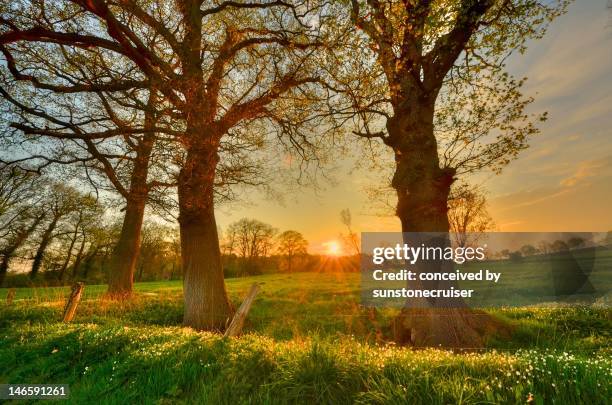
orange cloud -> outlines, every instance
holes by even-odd
[[[608,155],[608,157],[600,159],[582,162],[572,176],[562,179],[560,183],[562,187],[573,187],[588,178],[606,174],[612,172],[612,157]]]

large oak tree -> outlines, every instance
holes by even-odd
[[[185,300],[184,324],[199,329],[223,329],[232,311],[225,289],[214,210],[215,178],[223,140],[250,127],[274,127],[288,136],[290,145],[310,144],[296,126],[307,122],[307,104],[320,98],[311,89],[318,79],[312,72],[318,67],[313,50],[322,45],[321,37],[326,20],[322,8],[309,8],[309,3],[289,4],[281,1],[265,2],[214,2],[198,0],[162,1],[139,1],[67,0],[50,5],[24,0],[7,7],[1,18],[0,45],[9,52],[16,46],[38,44],[49,47],[60,46],[100,52],[121,60],[123,71],[130,72],[129,80],[119,82],[125,91],[143,84],[156,90],[171,107],[178,129],[174,136],[185,152],[181,160],[177,183]],[[111,79],[96,84],[97,88],[67,83],[71,91],[117,91],[118,81]],[[146,40],[152,34],[162,43],[150,47]],[[46,77],[36,77],[32,82],[39,86],[47,86]],[[60,19],[49,14],[59,12],[65,17]]]
[[[486,168],[498,171],[527,146],[528,137],[538,132],[534,122],[545,117],[529,115],[525,110],[531,99],[521,94],[522,81],[509,76],[504,69],[506,57],[515,50],[524,51],[527,40],[540,37],[550,21],[564,11],[566,1],[548,3],[530,0],[401,0],[395,1],[351,0],[349,10],[344,16],[358,31],[348,39],[345,49],[331,57],[333,65],[330,74],[341,97],[332,110],[342,122],[353,121],[354,134],[369,141],[380,141],[384,155],[391,155],[393,160],[385,165],[393,170],[391,184],[397,198],[396,212],[403,232],[449,232],[448,203],[451,187],[458,177]],[[461,302],[447,303],[444,310],[405,309],[396,324],[397,338],[403,343],[415,345],[438,345],[462,347],[477,347],[483,344],[482,333],[493,322],[485,315],[464,309]]]

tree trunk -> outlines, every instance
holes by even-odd
[[[79,250],[77,253],[73,266],[72,273],[72,278],[75,279],[78,273],[79,268],[83,257],[84,247],[85,249],[86,239],[85,234],[83,234],[83,236]]]
[[[92,267],[93,263],[101,247],[97,246],[92,250],[92,251],[87,254],[85,258],[84,265],[83,278],[87,279],[88,275],[88,274]]]
[[[70,260],[72,257],[72,252],[78,236],[78,231],[80,223],[75,228],[75,229],[69,246],[67,252],[66,258],[63,263],[62,267],[60,268],[58,277],[60,281],[63,280],[65,272],[68,267]]]
[[[145,265],[143,260],[139,265],[137,281],[142,281],[143,274]]]
[[[217,149],[218,143],[211,142],[196,148],[192,146],[188,152],[186,160],[179,176],[178,190],[179,200],[179,216],[181,243],[182,263],[184,278],[184,296],[185,308],[183,324],[198,330],[224,330],[232,314],[232,310],[225,287],[216,222],[214,212],[213,190],[216,165],[218,161]]]
[[[0,287],[2,287],[4,283],[8,269],[10,261],[12,257],[12,255],[5,253],[4,253],[2,257],[2,261],[0,263]]]
[[[2,252],[2,260],[0,263],[0,287],[3,285],[9,266],[11,260],[15,253],[35,230],[44,218],[44,213],[36,217],[29,227],[18,232],[16,236],[9,245],[4,248]]]
[[[145,200],[141,198],[137,199],[129,199],[127,205],[120,236],[113,250],[110,260],[110,265],[108,289],[107,294],[110,298],[121,299],[127,298],[132,294],[134,273],[140,250],[140,238],[142,225],[144,216]]]
[[[35,278],[42,264],[42,263],[46,249],[52,240],[53,238],[53,232],[55,229],[60,218],[57,216],[53,218],[53,219],[43,233],[40,243],[34,257],[30,273],[30,277],[31,279]]]
[[[395,171],[392,181],[392,186],[396,191],[398,199],[396,213],[401,222],[403,232],[449,232],[448,209],[448,197],[450,193],[450,188],[454,180],[454,170],[440,168],[437,147],[437,142],[433,132],[433,104],[418,111],[407,111],[398,117],[388,119],[387,127],[395,155]]]
[[[126,197],[126,209],[120,236],[114,248],[110,258],[109,280],[107,296],[114,299],[123,299],[128,298],[132,295],[135,270],[140,251],[141,239],[141,232],[143,221],[146,201],[149,190],[147,181],[149,168],[149,163],[155,139],[155,133],[149,132],[142,137],[137,147],[133,170],[131,174],[129,193]],[[155,123],[155,115],[153,111],[156,101],[155,92],[151,91],[148,102],[149,109],[145,114],[145,128],[151,128]]]
[[[214,183],[216,168],[219,161],[218,151],[221,137],[228,128],[215,128],[214,123],[217,103],[209,102],[203,77],[201,57],[201,46],[203,33],[200,2],[184,2],[181,12],[185,25],[185,32],[183,38],[181,60],[184,71],[181,90],[185,96],[186,106],[186,129],[183,138],[187,153],[178,177],[179,221],[180,229],[184,301],[185,305],[183,321],[184,325],[199,330],[224,330],[233,313],[225,287],[218,235],[214,211]],[[212,83],[212,93],[218,84]]]
[[[388,120],[387,126],[395,157],[396,166],[392,183],[398,198],[396,213],[401,222],[402,232],[439,232],[445,235],[440,243],[448,245],[449,222],[448,217],[448,199],[455,172],[448,168],[440,168],[436,140],[433,130],[433,103],[420,109],[407,110]],[[461,299],[448,299],[442,302],[421,301],[419,306],[409,302],[394,321],[393,328],[398,343],[419,347],[478,348],[484,346],[484,336],[494,330],[499,329],[499,322],[493,322],[492,318],[484,312],[474,311],[466,307],[465,302]],[[426,271],[448,271],[442,263],[427,263]],[[437,288],[446,288],[451,286],[446,284]]]

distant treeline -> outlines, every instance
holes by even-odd
[[[78,189],[16,168],[3,168],[0,184],[0,286],[62,285],[77,281],[99,284],[108,282],[113,250],[121,233],[122,223],[108,213],[113,211],[112,204],[84,193]],[[225,277],[240,277],[275,272],[332,271],[356,271],[359,265],[356,258],[331,258],[308,254],[308,243],[299,232],[291,230],[280,233],[272,226],[256,220],[244,218],[228,226],[225,232],[219,231]],[[140,236],[140,246],[134,275],[135,281],[146,281],[178,279],[182,277],[180,237],[178,228],[156,217],[151,217],[144,222]]]
[[[305,254],[295,258],[291,269],[288,268],[286,256],[278,255],[247,259],[234,255],[222,255],[225,278],[231,278],[285,272],[334,272],[343,271],[354,272],[359,270],[358,256],[349,256],[334,258],[322,255]],[[107,282],[109,252],[100,250],[78,268],[70,268],[67,275],[62,278],[56,264],[49,260],[49,267],[38,274],[36,278],[31,278],[27,272],[16,273],[11,271],[6,277],[2,287],[46,286],[56,286],[69,284],[75,281],[83,281],[89,284],[103,284]],[[180,264],[180,256],[170,255],[166,249],[154,252],[141,252],[135,281],[177,280],[182,278],[182,270]]]

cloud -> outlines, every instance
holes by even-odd
[[[607,156],[603,158],[584,161],[577,165],[573,172],[560,180],[557,186],[546,186],[520,190],[507,194],[497,196],[491,200],[491,206],[499,213],[520,209],[547,202],[553,203],[549,201],[575,191],[579,188],[590,185],[590,180],[597,178],[599,180],[612,176],[612,156]]]
[[[502,231],[515,226],[522,225],[526,222],[520,220],[514,221],[502,223],[499,226]]]
[[[490,200],[490,213],[500,226],[500,231],[564,231],[605,230],[612,229],[612,219],[609,214],[609,205],[612,198],[612,190],[609,186],[612,182],[612,155],[597,159],[584,160],[575,165],[572,171],[559,178],[555,185],[528,188],[524,188],[511,193],[500,195]]]
[[[508,211],[514,211],[518,209],[532,206],[558,197],[570,191],[569,189],[559,188],[544,187],[528,190],[523,190],[500,197],[496,198],[491,201],[491,206],[495,208],[500,213]]]
[[[585,90],[601,90],[601,83],[609,84],[609,69],[612,63],[612,55],[609,51],[611,40],[606,27],[608,13],[603,4],[598,2],[589,4],[575,3],[570,8],[569,13],[555,20],[544,39],[530,43],[525,60],[519,55],[511,62],[512,67],[529,78],[527,85],[529,92],[538,91],[537,100],[547,107],[552,103],[567,105],[591,97]],[[580,35],[576,35],[576,31],[567,27],[580,27]],[[602,95],[607,93],[602,91]]]
[[[612,174],[612,155],[605,158],[581,162],[572,176],[562,179],[560,185],[564,187],[574,187],[589,178],[608,174]]]

